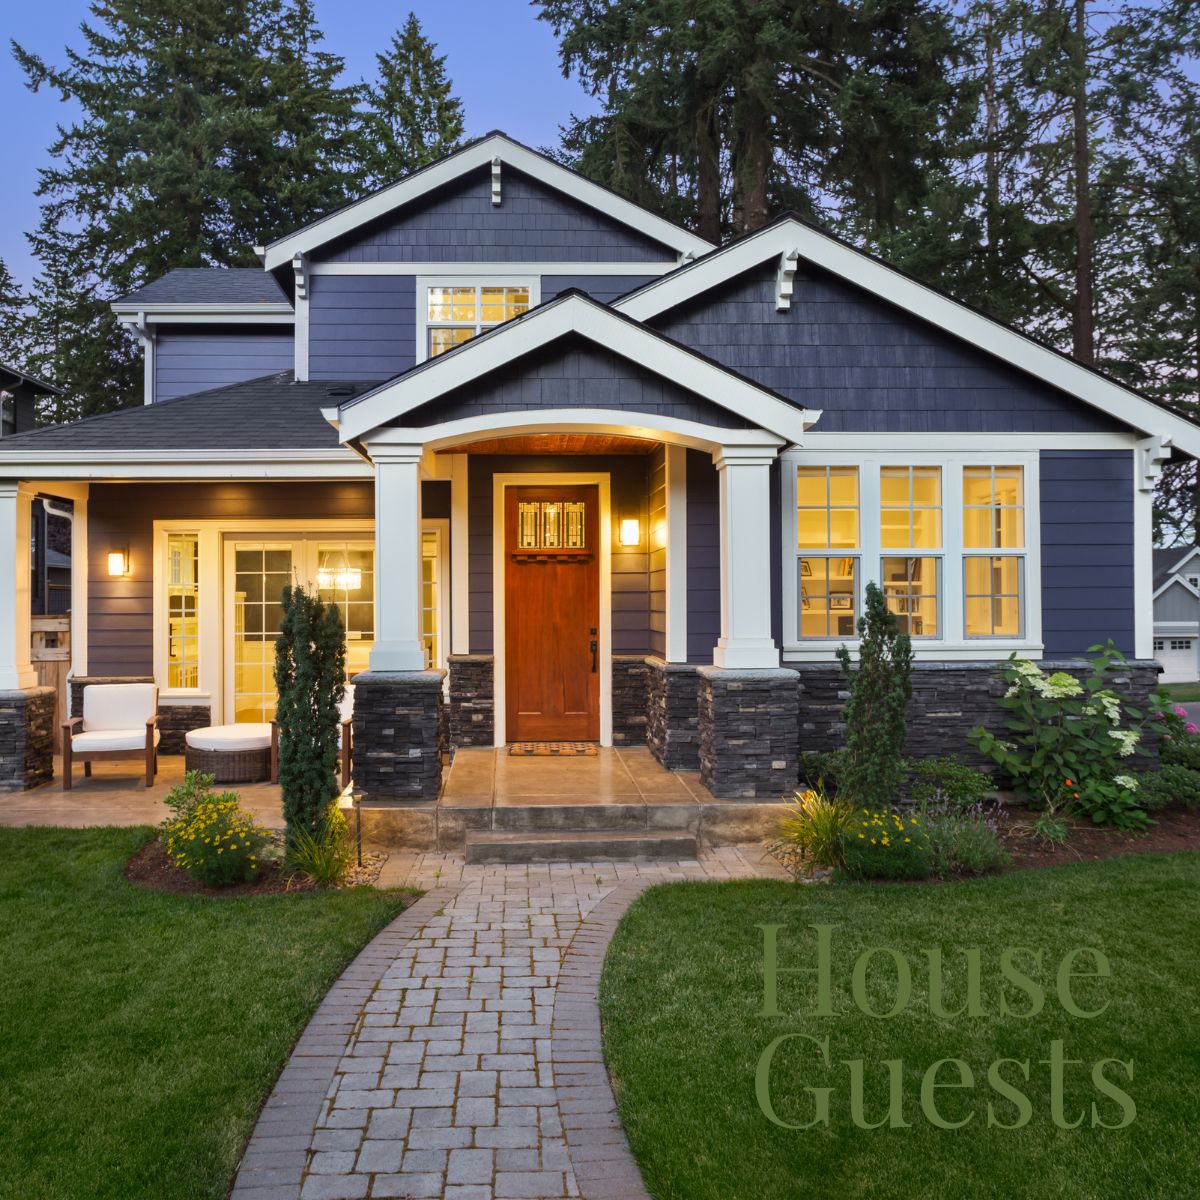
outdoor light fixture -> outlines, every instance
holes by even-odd
[[[345,566],[336,568],[328,567],[318,568],[317,579],[318,588],[324,590],[353,591],[358,590],[362,583],[362,571],[357,568]]]
[[[619,537],[620,546],[637,546],[640,542],[640,521],[636,518],[621,519]]]
[[[109,551],[107,557],[107,572],[110,577],[123,577],[129,573],[129,554],[127,549],[115,549]]]

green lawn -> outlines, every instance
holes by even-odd
[[[1200,854],[1132,857],[950,885],[803,886],[767,881],[671,884],[650,890],[627,914],[610,949],[601,988],[606,1050],[626,1127],[650,1192],[659,1200],[793,1200],[797,1197],[938,1199],[988,1195],[1012,1198],[1180,1197],[1200,1195],[1200,994]],[[853,962],[869,947],[893,947],[912,965],[913,1001],[899,1016],[878,1019],[857,1012],[849,990]],[[779,967],[816,965],[814,924],[832,924],[833,1017],[816,1017],[813,975],[779,976],[779,1017],[763,1017],[763,937],[759,924],[778,924]],[[1001,948],[1043,948],[1048,999],[1040,1016],[997,1016]],[[829,1067],[807,1041],[782,1042],[770,1074],[770,1099],[782,1121],[810,1122],[817,1102],[804,1088],[832,1087],[828,1126],[785,1130],[767,1121],[756,1100],[755,1073],[761,1054],[776,1037],[790,1032],[829,1038]],[[943,950],[951,1010],[963,997],[962,949],[982,949],[984,1016],[931,1016],[926,948]],[[1111,979],[1078,981],[1073,989],[1080,1007],[1110,1006],[1094,1020],[1069,1016],[1056,999],[1055,971],[1064,953],[1080,945],[1101,948],[1111,961]],[[921,1086],[925,1071],[942,1058],[961,1058],[974,1070],[975,1088],[938,1090],[937,1110],[946,1121],[975,1117],[959,1131],[936,1128],[922,1115]],[[849,1060],[864,1060],[866,1122],[879,1121],[888,1111],[887,1059],[902,1060],[902,1116],[912,1128],[861,1129],[851,1118]],[[1115,1067],[1103,1071],[1136,1102],[1136,1117],[1123,1129],[1091,1128],[1090,1106],[1095,1100],[1101,1119],[1116,1123],[1123,1110],[1091,1085],[1091,1064],[1106,1058],[1134,1061],[1132,1083]],[[1032,1118],[1023,1129],[986,1128],[988,1100],[1000,1122],[1014,1123],[1019,1109],[988,1086],[988,1064],[1004,1057],[1030,1061],[1030,1083],[1009,1063],[1000,1070],[1032,1103]],[[1085,1117],[1078,1129],[1059,1129],[1052,1120],[1048,1060],[1055,1038],[1084,1066],[1067,1066],[1063,1118]],[[898,967],[875,958],[866,977],[866,1000],[880,1012],[891,1004]],[[1009,1001],[1024,1013],[1027,997],[1008,984]],[[948,1066],[938,1081],[958,1078]]]
[[[1200,700],[1200,682],[1191,682],[1162,685],[1161,690],[1173,700],[1180,703]]]
[[[262,1100],[311,1012],[352,955],[400,910],[406,895],[366,889],[232,899],[175,896],[138,889],[121,878],[124,861],[150,836],[147,829],[0,829],[0,1082],[0,1196],[5,1200],[223,1198]]]

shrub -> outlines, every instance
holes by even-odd
[[[794,852],[801,861],[807,860],[821,867],[837,867],[843,865],[843,851],[850,815],[846,807],[830,797],[820,787],[812,790],[797,792],[790,801],[788,811],[780,823],[778,843],[786,851]]]
[[[351,862],[352,853],[348,838],[348,827],[345,817],[335,803],[324,819],[322,833],[316,837],[306,829],[298,829],[288,850],[288,864],[295,871],[319,886],[336,886],[344,880]]]
[[[845,836],[844,853],[844,868],[849,877],[861,879],[925,879],[933,873],[933,862],[929,836],[921,816],[900,813],[893,809],[875,809],[863,808],[854,811]]]
[[[906,733],[906,708],[911,695],[912,646],[907,634],[900,632],[895,615],[888,608],[883,591],[873,582],[867,584],[865,610],[857,625],[860,642],[857,668],[852,668],[849,652],[843,644],[837,653],[851,693],[845,709],[846,747],[838,789],[857,805],[873,808],[885,808],[897,799],[904,776],[903,750]]]
[[[805,753],[800,756],[800,773],[802,782],[809,788],[824,791],[830,795],[836,794],[840,785],[845,757],[845,750]]]
[[[990,776],[971,767],[955,755],[929,759],[915,760],[909,764],[909,794],[918,805],[947,805],[952,808],[969,808],[981,803],[994,786]]]
[[[970,740],[989,756],[1027,799],[1053,813],[1068,804],[1100,823],[1111,823],[1127,829],[1143,822],[1133,790],[1120,781],[1131,777],[1121,771],[1121,760],[1134,754],[1140,740],[1142,713],[1127,706],[1107,684],[1107,674],[1125,658],[1111,644],[1093,647],[1092,674],[1083,682],[1062,671],[1046,676],[1036,664],[1011,655],[1005,674],[1009,686],[999,703],[1010,715],[1006,723],[1011,741],[981,726],[971,731]]]
[[[1164,763],[1158,771],[1145,773],[1139,779],[1138,796],[1143,808],[1154,811],[1174,806],[1192,807],[1200,801],[1200,771],[1175,763]]]
[[[1160,743],[1160,761],[1163,766],[1177,766],[1200,772],[1200,738],[1194,737],[1163,739]]]
[[[270,839],[269,831],[256,824],[250,814],[241,809],[234,793],[201,800],[189,815],[170,825],[166,832],[166,851],[174,864],[185,869],[200,882],[212,886],[226,886],[251,880],[257,876],[263,864],[263,852]]]
[[[164,827],[191,816],[197,806],[211,797],[215,780],[213,775],[197,771],[186,771],[183,782],[170,789],[163,801],[173,814],[164,821]],[[226,793],[221,798],[227,798],[232,794]]]
[[[930,843],[930,851],[935,872],[942,875],[953,874],[975,875],[1001,869],[1009,863],[1010,857],[1000,840],[995,818],[981,803],[963,808],[949,804],[927,809],[923,813]]]
[[[339,790],[337,777],[339,706],[345,692],[345,636],[339,609],[300,587],[283,587],[280,634],[276,642],[275,682],[278,692],[277,720],[279,727],[279,776],[289,847],[301,828],[319,842],[325,835],[324,821]]]

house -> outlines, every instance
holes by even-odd
[[[60,389],[40,379],[26,374],[9,364],[0,361],[0,438],[32,430],[36,424],[36,407],[38,399],[45,396],[62,394]]]
[[[311,581],[343,610],[355,693],[355,782],[370,807],[428,801],[438,794],[445,749],[523,741],[645,742],[667,768],[697,767],[715,794],[773,800],[797,782],[799,753],[837,745],[844,689],[835,651],[854,642],[866,581],[878,579],[917,649],[910,746],[919,753],[959,749],[1001,689],[998,666],[1011,652],[1075,668],[1089,646],[1109,638],[1133,660],[1125,682],[1143,696],[1156,681],[1151,608],[1151,487],[1166,456],[1200,454],[1200,427],[791,216],[717,248],[496,132],[394,184],[258,249],[262,270],[175,270],[113,305],[145,349],[145,405],[5,439],[0,449],[0,685],[8,694],[0,762],[16,787],[46,771],[27,651],[29,501],[46,492],[73,500],[73,679],[153,678],[162,690],[163,750],[178,749],[183,730],[212,722],[261,721],[273,712],[272,649],[283,583]]]
[[[1153,550],[1153,654],[1163,667],[1161,682],[1168,683],[1197,681],[1200,675],[1200,551],[1198,546]]]

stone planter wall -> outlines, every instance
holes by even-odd
[[[56,692],[50,687],[35,687],[21,690],[0,691],[0,791],[25,790],[53,780],[53,728]]]
[[[646,725],[646,741],[655,758],[665,767],[672,770],[698,770],[700,765],[699,752],[700,737],[698,700],[699,682],[696,666],[678,663],[669,664],[659,657],[650,657],[644,660],[647,670]]]
[[[451,747],[493,746],[495,734],[494,658],[490,655],[465,654],[448,656],[449,687],[448,723]]]
[[[435,800],[440,790],[442,773],[441,741],[444,729],[442,681],[446,672],[439,670],[415,672],[363,672],[355,678],[354,733],[354,788],[368,802],[395,800]]]
[[[612,660],[612,717],[614,746],[646,744],[647,739],[647,690],[649,673],[645,656],[614,656]]]

